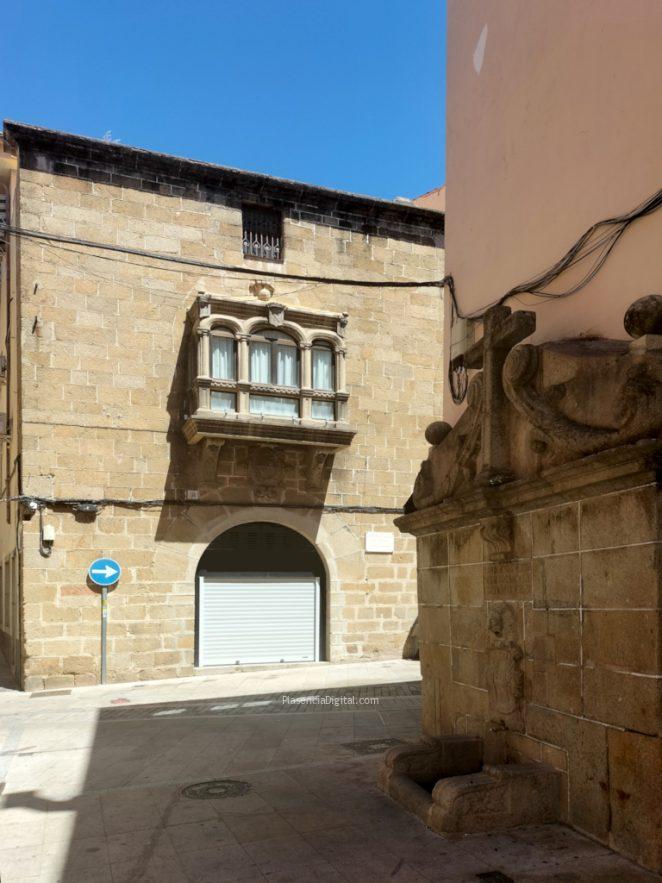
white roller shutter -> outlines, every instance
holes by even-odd
[[[319,657],[319,580],[311,575],[229,574],[204,574],[199,577],[199,666],[235,664],[317,661]]]

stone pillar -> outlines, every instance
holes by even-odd
[[[238,376],[237,378],[239,386],[237,396],[237,409],[238,413],[249,413],[249,397],[248,386],[250,382],[249,343],[249,334],[237,334],[238,361]]]
[[[198,354],[197,377],[210,377],[210,334],[209,329],[200,329],[198,332]]]
[[[300,417],[303,419],[311,419],[312,411],[310,390],[312,389],[312,344],[305,343],[300,345],[301,359],[301,386],[303,393],[300,399]]]
[[[345,360],[346,350],[339,347],[335,349],[336,363],[336,392],[346,392],[346,379]]]
[[[199,383],[197,386],[197,409],[202,410],[211,410],[211,391],[207,381],[207,383]]]
[[[311,356],[312,348],[311,344],[301,344],[300,350],[302,354],[301,377],[301,385],[303,389],[312,389],[312,358]]]
[[[249,382],[250,378],[249,369],[249,335],[245,334],[237,334],[238,358],[238,376],[237,378],[240,383]]]

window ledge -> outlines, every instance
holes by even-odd
[[[292,444],[312,445],[317,447],[338,448],[350,445],[357,430],[349,424],[339,421],[328,421],[299,418],[286,418],[199,410],[185,420],[183,428],[184,436],[189,444],[195,444],[207,437],[250,440]]]
[[[284,264],[284,256],[274,258],[274,257],[259,256],[250,254],[243,252],[243,257],[245,261],[253,262],[258,265],[265,263],[280,265]]]

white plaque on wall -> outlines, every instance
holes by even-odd
[[[392,553],[394,550],[394,534],[390,532],[367,531],[365,537],[365,551],[375,553]]]

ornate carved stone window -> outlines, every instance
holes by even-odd
[[[189,443],[195,443],[205,437],[237,437],[334,447],[349,444],[356,431],[346,422],[347,399],[344,364],[345,354],[344,337],[347,320],[346,314],[316,313],[271,303],[259,304],[200,295],[190,312],[191,351],[188,405],[183,431]]]

